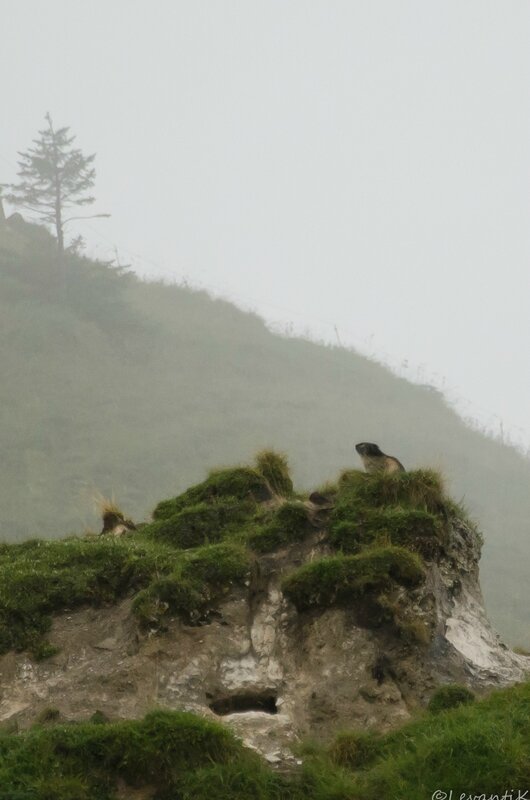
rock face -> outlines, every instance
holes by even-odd
[[[292,745],[302,736],[326,739],[342,727],[386,729],[406,720],[416,708],[425,704],[439,683],[460,682],[479,692],[523,679],[530,660],[509,651],[492,630],[485,614],[478,579],[479,537],[464,521],[454,520],[443,554],[427,564],[425,583],[409,592],[408,602],[418,620],[431,631],[428,642],[407,642],[390,627],[366,628],[355,605],[298,612],[281,591],[281,576],[299,566],[329,554],[325,522],[303,541],[256,559],[248,585],[233,589],[205,624],[187,625],[177,618],[170,619],[164,632],[140,631],[131,610],[131,596],[116,606],[67,612],[55,617],[49,641],[60,648],[58,655],[36,664],[24,654],[9,653],[0,658],[0,718],[6,725],[26,727],[46,708],[58,708],[65,719],[86,719],[98,709],[111,718],[138,718],[154,706],[187,710],[222,720],[273,763],[292,760]]]

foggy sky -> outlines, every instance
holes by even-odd
[[[530,445],[530,4],[525,0],[234,0],[93,0],[1,1],[2,123],[0,134],[0,182],[13,179],[17,150],[26,149],[49,110],[57,124],[70,125],[84,151],[98,153],[95,211],[110,212],[113,218],[78,224],[92,254],[107,258],[116,245],[121,261],[131,262],[139,274],[189,280],[261,312],[269,321],[333,341],[340,340],[400,365],[407,360],[419,380],[446,379],[447,390],[471,401],[464,411],[501,422]]]

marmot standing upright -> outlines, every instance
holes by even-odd
[[[382,452],[377,444],[364,442],[355,445],[355,449],[359,454],[362,460],[365,469],[367,473],[375,473],[380,472],[389,473],[404,472],[405,469],[399,460]]]

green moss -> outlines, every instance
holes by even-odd
[[[440,517],[422,509],[394,507],[370,509],[359,509],[359,507],[342,504],[333,512],[330,539],[331,543],[345,552],[354,553],[371,544],[378,539],[385,538],[393,544],[405,547],[420,553],[427,558],[432,558],[439,554],[443,544],[447,538],[446,526]]]
[[[471,703],[475,701],[475,695],[465,686],[458,684],[450,684],[441,687],[434,693],[429,702],[428,708],[430,712],[435,713],[448,709],[451,709],[463,704]]]
[[[247,467],[238,467],[236,468],[212,471],[204,482],[192,487],[177,497],[162,502],[157,505],[153,513],[153,518],[157,520],[168,519],[189,506],[195,506],[200,503],[210,503],[222,498],[232,498],[240,501],[253,500],[258,502],[270,499],[271,491],[266,479],[261,473],[254,469]]]
[[[299,611],[313,607],[327,607],[337,603],[347,603],[368,593],[376,594],[396,581],[400,584],[411,586],[417,585],[424,577],[423,567],[417,555],[403,548],[389,545],[370,548],[356,555],[340,555],[321,559],[304,565],[286,577],[283,582],[283,592],[292,601]]]
[[[252,549],[261,553],[270,551],[289,544],[303,540],[311,528],[306,507],[300,502],[288,502],[279,507],[274,513],[270,521],[254,529],[247,537],[247,542]]]
[[[290,476],[288,462],[286,456],[270,450],[264,450],[256,455],[256,463],[257,469],[263,476],[274,493],[283,497],[290,497],[293,493],[293,484]]]
[[[159,539],[164,540],[179,548],[184,549],[197,547],[210,543],[218,542],[223,536],[226,530],[240,526],[257,512],[255,503],[251,501],[239,501],[234,498],[223,498],[210,503],[203,502],[192,506],[187,506],[169,518],[156,521],[144,529],[145,533]]]
[[[226,592],[235,584],[241,584],[248,575],[250,564],[246,549],[234,543],[221,543],[204,547],[183,554],[172,572],[152,582],[148,588],[138,593],[134,601],[133,608],[140,621],[146,625],[159,625],[166,615],[176,614],[191,622],[195,622],[215,606]]]

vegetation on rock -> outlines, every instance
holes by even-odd
[[[359,554],[348,556],[342,554],[317,560],[304,565],[287,576],[283,582],[283,591],[300,611],[315,607],[323,607],[350,602],[369,593],[379,593],[390,586],[395,582],[402,585],[414,586],[421,582],[424,576],[424,570],[418,556],[402,547],[388,545],[368,548]]]
[[[303,540],[311,529],[306,506],[301,502],[290,501],[283,504],[270,515],[262,520],[262,524],[257,524],[247,537],[247,542],[252,549],[261,554]]]
[[[195,622],[215,606],[233,585],[244,581],[249,572],[249,558],[244,548],[233,543],[219,543],[185,552],[176,563],[173,571],[152,581],[148,587],[137,594],[133,606],[136,615],[144,625],[159,625],[166,615],[179,615],[189,622]]]
[[[241,467],[228,469],[211,471],[206,480],[174,498],[159,503],[153,511],[154,520],[168,519],[188,507],[204,503],[211,503],[222,498],[232,498],[238,501],[262,501],[270,499],[272,493],[265,477],[255,469],[248,467]]]
[[[293,483],[290,475],[288,462],[286,456],[275,452],[271,450],[263,450],[257,454],[256,459],[257,468],[267,481],[270,487],[275,494],[285,497],[290,497],[293,493]]]
[[[438,688],[431,698],[428,707],[429,711],[436,713],[459,706],[459,705],[471,703],[475,701],[475,695],[467,687],[457,684],[450,684]]]
[[[193,624],[207,618],[233,586],[245,584],[254,560],[262,554],[304,541],[319,526],[305,501],[282,497],[280,491],[293,495],[286,459],[269,451],[258,455],[255,467],[239,467],[214,471],[203,482],[156,506],[153,521],[122,537],[102,536],[54,541],[32,540],[20,545],[0,546],[0,651],[30,649],[36,660],[53,656],[56,650],[44,637],[51,627],[51,614],[85,605],[112,603],[129,594],[134,594],[133,611],[143,626],[161,629],[173,615]],[[390,476],[350,472],[340,478],[330,513],[329,542],[340,550],[336,555],[316,558],[283,577],[283,592],[299,611],[363,600],[364,624],[371,626],[390,621],[402,636],[425,643],[430,638],[428,619],[416,619],[407,596],[424,580],[422,556],[435,557],[449,536],[451,508],[443,493],[439,477],[430,470]],[[408,586],[407,594],[398,590]]]
[[[164,540],[179,548],[185,549],[192,548],[219,541],[227,530],[235,530],[256,513],[256,504],[248,501],[239,501],[235,498],[219,498],[210,503],[202,502],[190,506],[186,506],[171,516],[156,520],[143,531],[152,535],[155,539]]]

